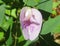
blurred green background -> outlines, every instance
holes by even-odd
[[[60,13],[59,15],[60,11],[60,1],[58,0],[0,0],[0,46],[60,46]],[[38,9],[42,14],[43,18],[43,22],[41,31],[38,38],[34,41],[25,40],[23,36],[21,30],[22,32],[21,26],[20,28],[20,23],[19,18],[21,9],[26,6],[31,7]],[[55,39],[54,33],[55,34],[57,35]]]

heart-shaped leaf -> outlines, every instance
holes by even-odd
[[[57,18],[49,18],[49,20],[44,23],[42,29],[41,34],[53,33],[51,34],[56,33],[60,33],[60,16],[55,17]]]

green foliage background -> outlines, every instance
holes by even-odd
[[[54,42],[53,34],[56,33],[60,33],[60,16],[58,16],[54,18],[52,18],[50,17],[51,13],[56,14],[56,13],[52,11],[52,8],[57,6],[60,2],[60,0],[57,4],[57,2],[55,3],[51,0],[0,0],[0,46],[56,46],[60,46],[60,45],[58,45],[58,44]],[[20,24],[19,20],[20,10],[25,6],[27,6],[35,8],[39,10],[40,11],[41,11],[43,18],[43,20],[42,29],[38,38],[34,41],[25,40],[23,36],[21,31],[23,30],[20,28]]]

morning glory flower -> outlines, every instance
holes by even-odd
[[[40,11],[36,10],[38,9],[27,7],[23,7],[20,14],[20,22],[22,30],[22,33],[26,41],[27,40],[31,40],[31,41],[35,40],[38,36],[41,30],[42,24],[42,13],[41,15]]]

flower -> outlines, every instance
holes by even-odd
[[[20,24],[21,22],[22,33],[25,39],[27,40],[31,40],[31,41],[35,40],[38,36],[40,32],[42,24],[42,13],[41,15],[40,11],[36,10],[38,9],[27,7],[23,7],[20,14]]]

